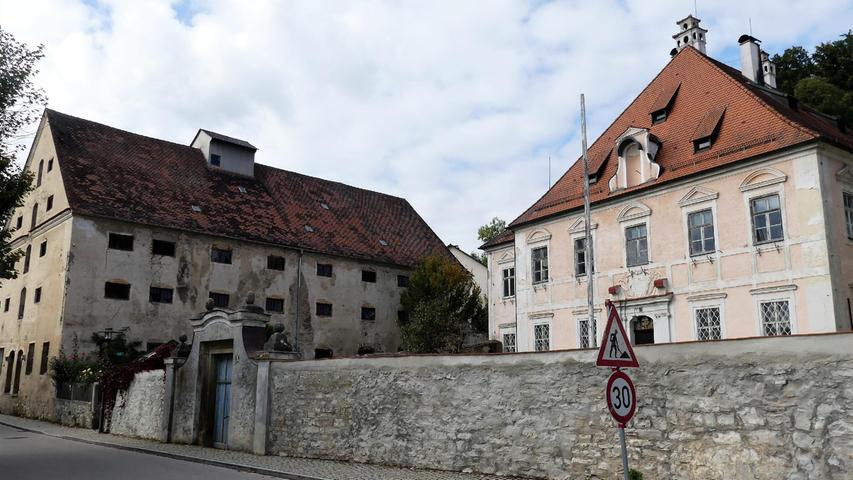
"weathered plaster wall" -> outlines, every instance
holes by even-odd
[[[63,425],[85,428],[92,428],[93,410],[92,403],[86,401],[70,400],[55,398],[52,403],[54,410],[52,419],[57,422]]]
[[[830,265],[833,276],[833,293],[835,300],[835,320],[838,329],[853,329],[853,239],[848,237],[843,198],[844,192],[853,196],[853,154],[826,146],[820,153],[821,190],[823,195],[825,222],[827,229],[827,237],[830,243]]]
[[[110,433],[127,436],[156,440],[160,440],[164,402],[164,374],[163,369],[138,373],[130,385],[127,391],[119,393],[113,410],[110,428]]]
[[[617,478],[620,467],[616,427],[605,410],[603,389],[609,370],[595,368],[593,350],[499,355],[423,356],[274,363],[271,372],[270,453],[430,468],[527,475],[545,478]],[[708,479],[849,479],[853,468],[853,333],[636,347],[642,368],[630,373],[638,389],[639,411],[627,430],[631,464],[649,478]]]

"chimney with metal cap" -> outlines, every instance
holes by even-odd
[[[742,74],[751,81],[757,83],[763,83],[764,78],[761,72],[760,40],[745,34],[738,38],[738,42],[740,46],[741,70]]]

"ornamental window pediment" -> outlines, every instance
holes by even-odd
[[[615,144],[618,161],[616,174],[609,181],[609,187],[611,191],[615,191],[639,185],[657,179],[660,174],[660,165],[654,161],[660,146],[659,141],[645,128],[630,127],[621,135],[617,139]]]

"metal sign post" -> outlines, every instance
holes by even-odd
[[[624,425],[620,425],[618,429],[619,433],[621,449],[621,456],[623,468],[623,476],[624,480],[629,480],[629,471],[627,451],[626,440],[624,428]]]

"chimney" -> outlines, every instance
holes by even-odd
[[[742,74],[751,81],[757,83],[763,83],[764,77],[761,72],[760,40],[748,35],[742,35],[738,40],[740,47],[741,69]],[[774,80],[775,78],[775,69],[774,71]]]
[[[769,54],[762,50],[760,53],[761,62],[761,66],[763,77],[764,84],[775,89],[777,85],[776,82],[776,76],[775,65],[770,61]]]
[[[680,31],[671,37],[676,40],[676,51],[680,51],[688,46],[692,46],[702,53],[706,53],[706,39],[705,37],[708,31],[699,26],[701,20],[691,15],[677,22]]]

